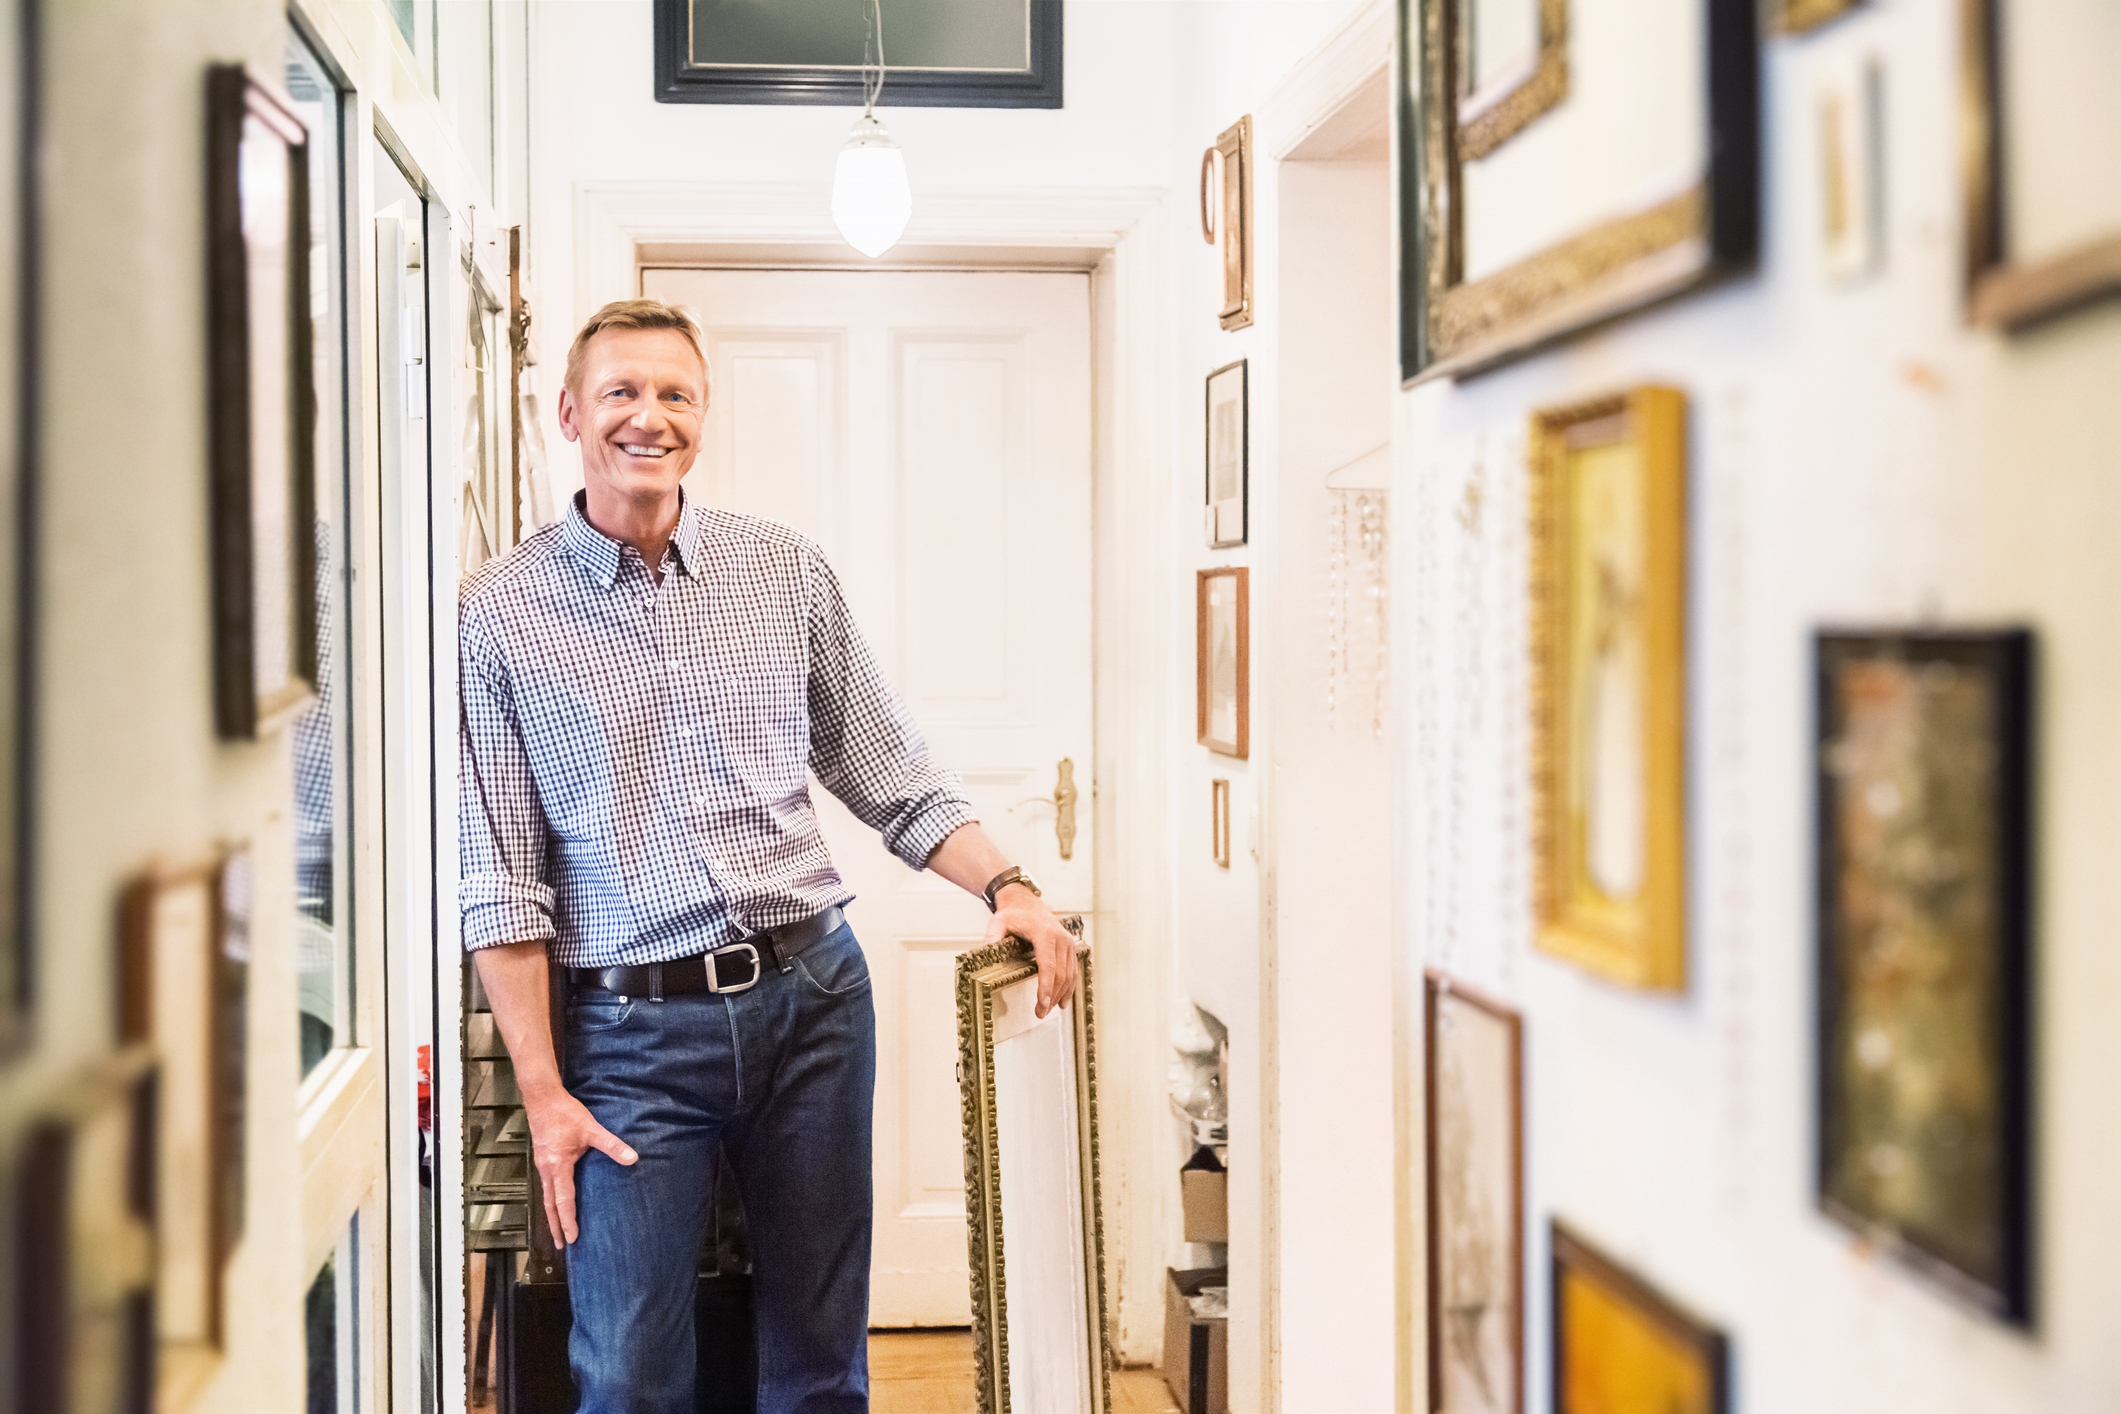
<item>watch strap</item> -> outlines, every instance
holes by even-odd
[[[991,913],[998,910],[997,898],[1001,889],[1015,883],[1021,883],[1036,893],[1041,892],[1020,867],[1012,865],[999,873],[990,880],[983,891],[983,897]]]

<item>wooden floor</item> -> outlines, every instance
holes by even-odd
[[[965,1331],[873,1333],[870,1338],[871,1414],[977,1414],[971,1336]],[[1160,1373],[1152,1369],[1126,1369],[1115,1373],[1111,1414],[1179,1414]]]

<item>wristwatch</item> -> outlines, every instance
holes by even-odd
[[[1030,875],[1017,866],[1011,866],[995,876],[986,886],[983,892],[984,899],[991,912],[997,911],[997,897],[1000,890],[1012,884],[1022,885],[1036,895],[1042,896],[1042,891]]]

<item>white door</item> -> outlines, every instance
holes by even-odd
[[[982,822],[1012,859],[1034,874],[1057,910],[1093,909],[1091,814],[1090,350],[1088,276],[1071,274],[646,270],[644,294],[693,309],[707,331],[713,384],[702,453],[686,487],[699,501],[787,521],[820,542],[839,574],[862,630],[943,763],[961,772]],[[982,939],[985,908],[935,876],[911,873],[825,792],[817,790],[834,859],[859,897],[849,912],[874,974],[879,1028],[872,1323],[878,1326],[959,1325],[969,1322],[953,956]],[[1061,761],[1070,761],[1079,802],[1065,860],[1054,799]]]

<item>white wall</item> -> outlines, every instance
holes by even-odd
[[[2121,755],[2109,723],[2121,678],[2121,561],[2110,548],[2121,525],[2121,310],[2110,304],[2017,339],[1968,331],[1961,319],[1956,172],[1956,6],[1879,0],[1845,22],[1766,49],[1766,234],[1760,272],[1467,384],[1423,386],[1402,396],[1399,660],[1431,667],[1409,690],[1403,796],[1410,827],[1407,930],[1418,957],[1502,994],[1527,1013],[1529,1408],[1547,1406],[1545,1220],[1560,1214],[1727,1329],[1733,1338],[1736,1408],[1754,1414],[2109,1410],[2121,1405],[2121,1235],[2112,1078],[2121,1068],[2121,967],[2110,936],[2121,893],[2110,857],[2121,826]],[[1813,1207],[1810,636],[1816,625],[2028,621],[2040,632],[2037,810],[2037,1332],[2023,1335],[1967,1312],[1901,1269],[1874,1259]],[[1530,949],[1523,450],[1528,411],[1657,379],[1690,395],[1690,985],[1683,999],[1662,999],[1606,986]],[[2116,225],[2113,7],[2007,5],[2019,238],[2036,255]],[[1885,63],[1889,259],[1883,275],[1854,289],[1828,286],[1817,258],[1809,96],[1817,68],[1855,50],[1874,50]]]

